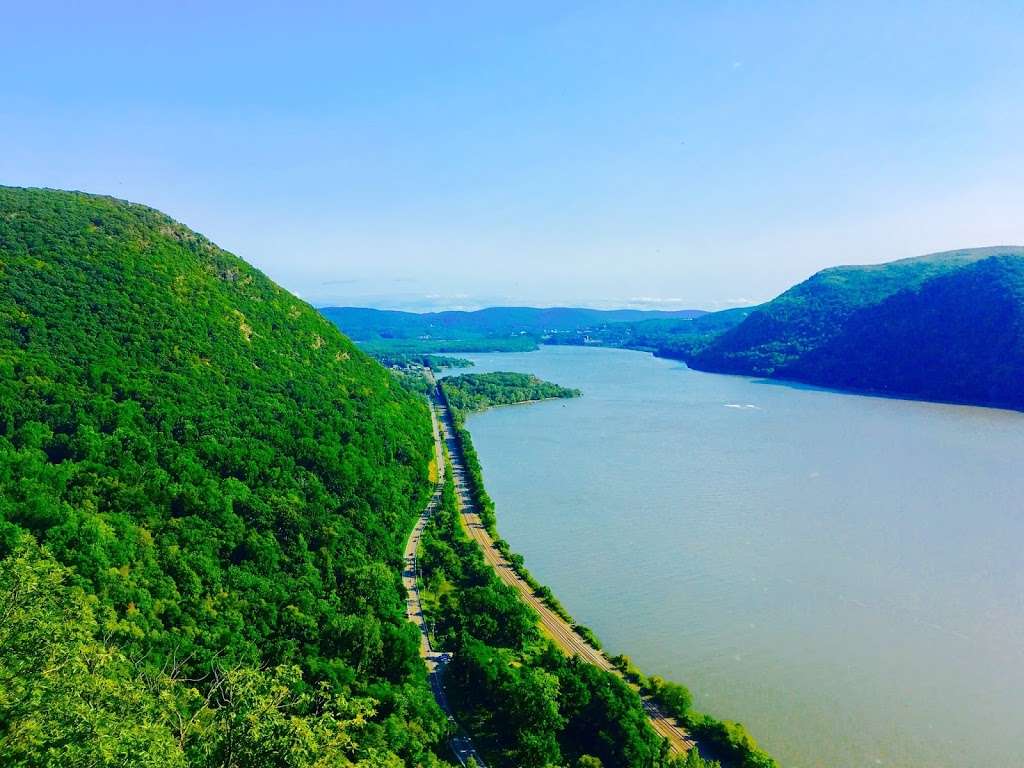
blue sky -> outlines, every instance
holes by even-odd
[[[840,263],[866,263],[973,245],[1024,243],[1024,3],[923,3],[378,3],[44,3],[6,3],[0,54],[0,184],[83,189],[157,206],[256,265],[311,302],[421,308],[523,303],[716,308],[766,299],[820,268]]]

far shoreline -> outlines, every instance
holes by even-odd
[[[963,407],[981,410],[1017,414],[1024,417],[1024,410],[990,403],[917,397],[906,394],[881,392],[876,390],[827,386],[797,379],[729,372],[712,371],[690,366],[684,359],[658,354],[656,350],[598,344],[550,344],[541,343],[533,350],[500,350],[485,352],[462,353],[468,355],[490,355],[527,354],[540,351],[545,348],[559,348],[616,350],[641,354],[648,354],[656,358],[676,362],[693,372],[710,375],[735,377],[745,379],[757,384],[769,386],[780,386],[796,390],[815,391],[835,394],[914,403]]]

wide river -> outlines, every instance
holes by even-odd
[[[471,417],[469,424],[497,510],[499,530],[577,619],[595,630],[610,651],[628,653],[644,671],[689,684],[700,709],[743,723],[786,768],[892,766],[911,768],[1010,768],[1024,765],[1024,413],[858,396],[755,379],[695,372],[676,362],[622,350],[547,347],[533,353],[472,355],[477,371],[525,371],[583,391],[583,398],[495,409]]]

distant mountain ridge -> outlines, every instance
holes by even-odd
[[[657,312],[563,308],[496,307],[472,312],[415,313],[355,308],[325,308],[320,311],[369,351],[472,352],[531,350],[539,344],[595,344],[645,350],[684,361],[697,370],[798,380],[823,386],[860,390],[878,394],[1024,409],[1024,246],[995,246],[947,251],[880,264],[831,267],[821,271],[760,306],[709,313],[696,310]]]
[[[834,267],[822,271],[751,312],[743,321],[684,357],[691,367],[707,371],[789,378],[825,386],[866,390],[874,393],[1019,408],[1024,406],[1024,246],[1000,246],[943,252],[879,265]]]
[[[493,307],[472,311],[449,311],[422,313],[352,307],[324,307],[319,310],[350,337],[358,341],[371,341],[377,339],[417,338],[423,336],[441,339],[464,338],[468,336],[492,337],[525,334],[537,336],[545,333],[574,331],[596,324],[628,322],[659,318],[693,318],[707,313],[692,309],[673,311],[624,309],[611,310],[565,307],[538,308],[532,307]]]

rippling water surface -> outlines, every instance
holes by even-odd
[[[645,354],[618,350],[548,347],[534,353],[475,355],[476,371],[521,370],[585,391],[581,399],[495,409],[471,418],[469,424],[497,507],[501,533],[580,621],[592,627],[611,651],[629,653],[644,670],[690,684],[700,708],[744,723],[785,766],[1006,767],[1024,765],[1024,416],[1013,412],[856,396],[746,378],[699,373]]]

